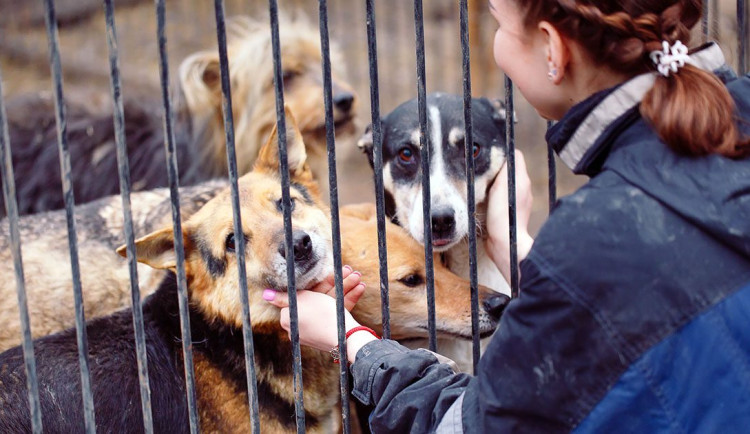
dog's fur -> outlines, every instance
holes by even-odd
[[[510,287],[484,249],[483,237],[486,232],[486,199],[490,186],[505,161],[505,108],[501,102],[478,98],[472,99],[473,140],[475,175],[476,228],[468,228],[467,189],[465,162],[465,132],[462,96],[436,93],[427,96],[427,141],[431,158],[430,164],[431,226],[434,252],[440,252],[440,258],[452,271],[465,278],[470,278],[468,236],[469,230],[476,230],[478,235],[477,250],[478,282],[506,295],[510,295]],[[386,214],[396,223],[406,228],[412,237],[423,244],[424,234],[420,148],[420,130],[417,99],[413,99],[402,104],[382,119],[382,151]],[[471,353],[467,343],[440,340],[439,351],[457,362],[462,371],[471,370]],[[374,167],[374,146],[370,126],[357,144],[367,156],[370,164]],[[426,345],[423,341],[414,345]]]
[[[197,52],[184,60],[180,67],[174,130],[181,185],[190,185],[227,174],[227,168],[218,51]],[[242,174],[250,170],[260,148],[276,123],[270,31],[268,23],[239,16],[228,23],[228,50],[238,170]],[[63,208],[63,201],[54,110],[49,94],[19,96],[8,104],[9,127],[20,215]],[[285,102],[299,117],[299,124],[308,147],[309,163],[318,180],[327,180],[327,168],[320,40],[318,30],[302,17],[293,20],[282,15],[280,19],[280,36]],[[98,198],[119,193],[114,126],[111,114],[92,113],[86,107],[67,103],[67,134],[71,157],[73,186],[77,203],[85,203]],[[134,191],[167,186],[161,99],[150,101],[125,100],[125,127],[132,184]],[[356,128],[354,119],[356,98],[351,86],[342,80],[344,65],[334,47],[332,51],[334,120],[337,141],[353,139]],[[5,207],[0,205],[0,215],[4,215]],[[324,193],[328,184],[323,181]]]
[[[229,192],[224,188],[183,224],[198,403],[202,430],[208,432],[249,432],[248,414],[237,269],[231,239],[233,227]],[[254,170],[239,181],[246,251],[248,285],[258,378],[261,426],[269,432],[294,431],[294,421],[290,342],[279,324],[279,310],[260,299],[264,287],[285,288],[285,260],[281,252],[284,240],[275,136],[261,152]],[[130,309],[88,322],[90,364],[98,430],[117,432],[139,430],[142,425]],[[187,423],[175,278],[171,272],[156,292],[144,301],[144,311],[155,431],[185,432]],[[292,219],[296,234],[307,232],[311,248],[295,258],[297,286],[305,289],[322,279],[331,269],[329,217],[305,160],[305,151],[298,131],[290,133],[288,139],[292,198],[296,201]],[[81,430],[83,421],[74,329],[35,340],[44,425],[63,432]],[[389,271],[394,337],[407,338],[426,335],[426,302],[424,292],[424,259],[421,247],[402,230],[392,225],[387,229],[388,243],[396,257]],[[343,260],[359,270],[370,284],[353,312],[359,321],[377,328],[379,324],[378,266],[373,253],[378,248],[372,205],[342,209]],[[309,432],[332,432],[336,425],[334,410],[338,397],[337,370],[326,353],[302,347],[306,424]],[[18,346],[0,355],[0,432],[29,431],[29,419],[22,351]],[[468,283],[438,264],[436,271],[439,315],[438,334],[470,337]],[[137,259],[157,269],[175,270],[175,258],[171,226],[136,240]],[[480,314],[480,334],[492,333],[499,313],[490,309],[497,295],[482,286],[480,295],[486,302]],[[102,277],[97,292],[104,292],[113,274],[102,267],[86,270]],[[82,257],[99,253],[82,246]],[[51,311],[44,313],[50,317],[60,313]],[[108,223],[99,221],[105,231]]]

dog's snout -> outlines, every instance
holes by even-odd
[[[294,261],[298,263],[307,261],[311,258],[313,250],[313,244],[309,235],[304,231],[299,230],[293,232],[293,241]],[[282,242],[279,247],[279,252],[282,257],[286,259],[285,242]]]
[[[439,209],[434,212],[432,216],[432,230],[433,236],[439,239],[448,238],[452,236],[455,229],[455,218],[453,210],[449,209]]]
[[[484,300],[484,306],[486,310],[491,317],[495,321],[499,321],[500,318],[505,308],[509,304],[510,299],[507,295],[498,293],[489,297]]]
[[[354,94],[347,92],[341,92],[334,95],[333,101],[336,107],[344,112],[348,112],[352,107],[354,100]]]

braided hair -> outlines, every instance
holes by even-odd
[[[661,49],[663,40],[673,45],[678,40],[689,46],[690,30],[701,18],[702,0],[598,0],[516,0],[517,5],[524,15],[524,23],[528,28],[542,21],[548,21],[564,35],[580,43],[587,51],[593,61],[631,76],[655,70],[655,66],[648,55],[653,51]],[[734,102],[723,83],[711,72],[687,64],[669,78],[658,74],[653,86],[641,102],[640,111],[644,119],[651,124],[662,140],[671,148],[682,155],[700,156],[715,153],[732,158],[744,157],[750,153],[750,140],[741,137],[737,124],[737,115]]]

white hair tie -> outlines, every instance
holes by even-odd
[[[655,50],[650,53],[650,57],[652,61],[656,66],[659,73],[665,77],[669,77],[670,72],[675,73],[689,61],[690,59],[688,55],[688,47],[683,44],[678,40],[670,47],[667,41],[662,41],[663,51]]]

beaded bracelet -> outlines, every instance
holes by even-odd
[[[371,334],[377,339],[381,339],[374,330],[368,327],[360,325],[352,328],[347,332],[345,336],[345,340],[349,338],[353,334],[358,331],[367,331]],[[340,363],[341,356],[338,345],[329,351],[333,359],[333,362],[337,364]]]

